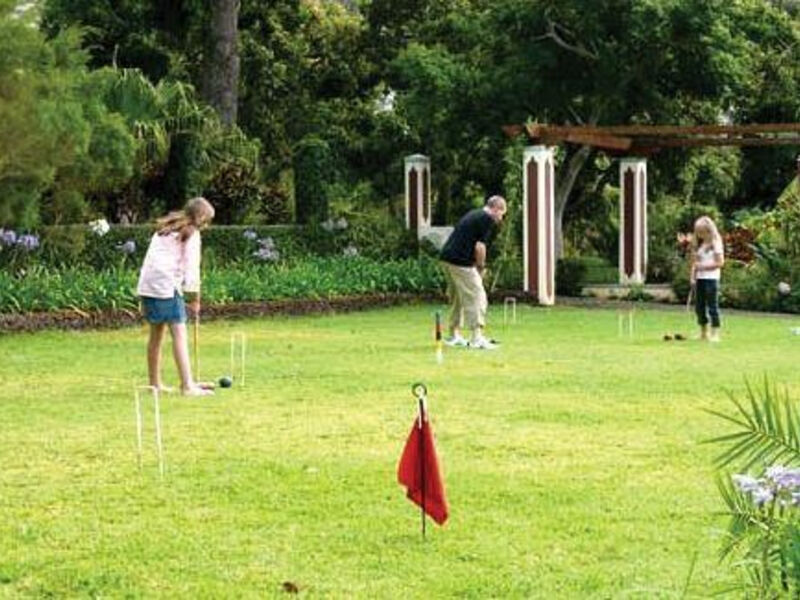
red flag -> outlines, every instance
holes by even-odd
[[[441,525],[447,520],[449,511],[432,432],[428,418],[424,419],[421,429],[417,417],[410,433],[398,466],[398,482],[407,487],[407,497],[422,508],[435,522]]]

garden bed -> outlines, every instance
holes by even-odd
[[[388,294],[368,294],[322,299],[292,299],[258,302],[242,302],[204,306],[202,310],[202,319],[207,320],[223,318],[252,317],[280,315],[303,315],[321,313],[347,312],[441,299],[435,294],[390,293]],[[118,328],[136,325],[143,320],[138,312],[126,309],[93,311],[65,310],[19,314],[0,314],[0,332],[30,332],[51,329],[64,329],[69,330]]]

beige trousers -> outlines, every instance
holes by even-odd
[[[459,266],[442,261],[442,266],[447,283],[447,293],[450,304],[450,318],[449,325],[451,329],[464,327],[465,323],[469,329],[474,330],[479,327],[485,327],[486,314],[488,303],[481,276],[476,268]]]

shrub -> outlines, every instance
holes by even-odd
[[[299,298],[328,298],[369,293],[405,293],[436,292],[442,290],[443,280],[437,262],[427,258],[379,261],[360,256],[342,257],[313,257],[288,261],[240,264],[234,267],[206,267],[203,276],[203,298],[208,304]],[[86,311],[117,309],[136,310],[138,305],[135,289],[138,272],[134,269],[112,268],[98,271],[86,268],[49,269],[39,266],[16,275],[0,270],[0,313],[16,313],[70,309]]]
[[[277,190],[268,188],[259,183],[258,171],[250,165],[239,163],[229,163],[221,167],[206,187],[203,194],[214,206],[216,210],[215,222],[219,224],[234,224],[260,222],[265,224],[286,223],[289,218],[288,196],[277,194]]]
[[[586,267],[583,261],[577,258],[562,258],[557,261],[555,281],[557,294],[567,296],[579,296],[582,288],[582,284],[586,271]]]
[[[580,261],[584,267],[584,274],[582,278],[583,285],[590,284],[608,284],[617,282],[619,278],[619,271],[618,266],[612,264],[606,259],[602,257],[592,256],[583,256],[576,259]]]
[[[295,195],[297,222],[303,224],[315,224],[325,221],[328,217],[329,208],[328,187],[336,182],[338,175],[330,147],[326,141],[316,136],[307,136],[300,141],[294,151]]]
[[[260,241],[269,240],[282,260],[293,260],[314,255],[340,255],[348,248],[355,248],[358,254],[380,260],[402,259],[416,256],[417,244],[414,235],[397,222],[386,217],[366,215],[358,215],[349,220],[337,219],[330,231],[321,226],[302,227],[286,225],[214,226],[203,232],[204,264],[209,267],[262,262],[264,255],[259,255]],[[113,226],[105,233],[94,232],[88,225],[45,227],[40,230],[40,246],[29,248],[17,242],[27,232],[0,230],[0,268],[12,270],[39,265],[49,268],[75,267],[83,266],[95,269],[105,269],[111,267],[132,267],[140,265],[154,230],[152,224],[128,226]],[[4,235],[14,242],[2,242]]]

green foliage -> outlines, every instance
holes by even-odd
[[[580,296],[586,273],[586,265],[581,259],[575,258],[562,258],[557,261],[555,281],[557,294],[567,296]]]
[[[704,204],[716,207],[724,207],[729,200],[734,196],[740,179],[741,149],[726,149],[710,148],[691,153],[687,162],[678,176],[681,187],[681,196],[688,200],[690,204]]]
[[[794,495],[798,484],[784,465],[800,466],[800,416],[796,403],[787,391],[782,394],[765,378],[763,387],[754,387],[747,382],[744,402],[729,394],[735,409],[733,414],[717,411],[708,411],[735,426],[735,431],[708,440],[713,443],[724,444],[725,448],[715,459],[719,469],[718,486],[730,516],[727,539],[721,556],[735,558],[735,562],[749,577],[744,589],[760,598],[795,597],[800,591],[800,515]],[[755,467],[760,471],[758,479],[749,477],[737,486],[730,475],[731,469],[743,473]]]
[[[380,261],[356,256],[352,257],[314,257],[272,264],[257,264],[252,261],[244,261],[228,267],[206,265],[203,276],[203,301],[210,304],[300,298],[327,298],[372,293],[414,293],[439,291],[443,283],[438,263],[430,258]],[[39,266],[15,275],[7,271],[0,271],[0,313],[17,313],[74,309],[82,311],[136,309],[138,302],[135,292],[138,271],[123,262],[116,268],[95,269],[81,268],[50,269]]]
[[[505,150],[503,156],[503,164],[505,171],[503,182],[504,196],[507,202],[507,212],[497,236],[489,248],[489,258],[492,268],[490,289],[520,289],[523,280],[522,235],[523,196],[522,185],[522,160],[523,146],[520,140],[515,140]]]
[[[297,222],[303,224],[318,224],[327,219],[329,210],[328,187],[335,182],[338,176],[333,155],[327,142],[317,136],[310,136],[303,139],[297,146],[294,153],[295,193],[295,206]]]
[[[213,226],[203,232],[204,264],[219,267],[262,262],[256,255],[261,246],[259,240],[269,239],[277,253],[276,259],[283,262],[309,258],[315,255],[336,256],[351,253],[380,261],[410,258],[416,256],[417,245],[414,236],[399,223],[382,215],[366,214],[331,220],[329,230],[320,226],[303,227],[279,225]],[[0,246],[0,267],[13,271],[38,265],[51,269],[74,267],[87,267],[93,269],[140,265],[154,230],[151,224],[130,226],[112,226],[106,235],[98,235],[85,225],[43,227],[40,231],[39,247],[29,250],[18,244],[7,247]],[[130,254],[123,249],[126,242],[134,242],[135,250]]]
[[[617,265],[613,265],[605,258],[593,256],[582,256],[571,259],[581,262],[584,274],[582,278],[582,284],[605,284],[616,283],[619,279],[619,270]]]
[[[221,224],[245,224],[255,222],[261,222],[265,224],[286,223],[289,219],[288,197],[274,188],[270,189],[259,182],[258,173],[246,165],[231,162],[223,165],[206,186],[203,195],[216,207],[215,222]]]
[[[0,20],[0,39],[8,39],[7,59],[0,62],[0,85],[8,98],[0,107],[0,157],[0,226],[31,227],[42,221],[53,224],[82,222],[89,213],[102,212],[107,216],[134,220],[150,217],[151,193],[165,201],[166,206],[179,206],[188,197],[201,193],[206,182],[231,160],[256,171],[259,146],[236,129],[223,128],[213,110],[198,103],[190,86],[177,82],[150,83],[139,71],[111,68],[88,71],[80,34],[68,28],[48,41],[35,29],[18,19]]]

